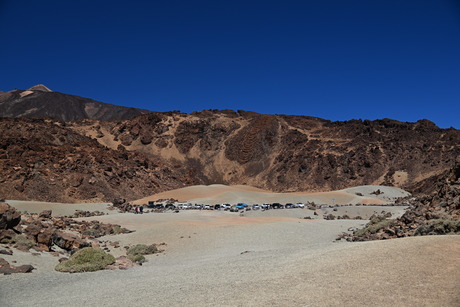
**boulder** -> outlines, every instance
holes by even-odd
[[[45,210],[43,211],[39,214],[40,219],[41,218],[51,218],[52,212],[52,210]]]
[[[0,229],[0,243],[7,243],[11,241],[11,239],[17,234],[11,229]]]
[[[2,258],[0,258],[0,274],[8,275],[14,273],[28,273],[30,272],[35,268],[31,265],[22,265],[17,267],[15,266],[11,266],[9,263],[9,262]]]
[[[20,212],[6,203],[2,202],[0,204],[0,229],[11,229],[19,224],[21,220],[21,216]]]
[[[65,233],[61,231],[57,231],[53,233],[52,238],[52,242],[61,248],[68,251],[72,251],[80,249],[84,247],[87,247],[91,245],[90,243],[84,241],[76,235],[68,233]]]

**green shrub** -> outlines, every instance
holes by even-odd
[[[363,229],[359,229],[354,232],[354,235],[359,236],[363,236],[368,233],[373,234],[377,233],[379,230],[385,228],[389,226],[393,223],[393,220],[389,220],[384,218],[379,217],[371,220]]]
[[[157,246],[153,245],[138,244],[134,246],[129,248],[127,252],[127,255],[144,255],[153,254],[157,252],[158,252]]]
[[[142,263],[140,262],[145,262],[145,258],[144,256],[139,254],[134,254],[136,255],[128,255],[128,259],[129,259],[133,262]]]
[[[122,229],[123,230],[121,226],[120,225],[116,225],[112,227],[113,232],[114,234],[118,234],[122,233]]]
[[[74,254],[68,260],[58,264],[54,269],[61,272],[70,272],[70,273],[95,271],[104,269],[108,265],[113,264],[115,260],[114,256],[104,252],[103,250],[90,247],[81,249]]]
[[[157,246],[153,245],[138,244],[128,249],[127,254],[128,257],[131,261],[140,263],[145,261],[145,259],[144,255],[153,254],[157,252],[158,252]]]

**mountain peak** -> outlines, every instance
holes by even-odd
[[[44,85],[43,84],[40,84],[36,85],[28,89],[28,90],[35,91],[49,92],[53,92],[53,91]]]

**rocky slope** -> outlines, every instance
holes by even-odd
[[[3,172],[0,181],[0,197],[11,199],[61,201],[111,201],[115,198],[135,199],[161,191],[197,184],[245,184],[278,192],[336,190],[359,185],[393,185],[417,193],[429,193],[435,190],[434,183],[444,171],[450,169],[460,153],[460,131],[455,129],[441,129],[427,119],[413,123],[399,122],[391,119],[337,122],[305,116],[267,115],[244,111],[210,110],[186,114],[178,112],[152,112],[124,120],[120,119],[139,114],[144,111],[120,107],[114,108],[88,99],[53,92],[44,86],[37,86],[25,91],[16,91],[0,94],[0,116],[22,118],[0,120],[0,168]],[[52,119],[26,119],[25,116],[55,116],[64,120],[82,118],[75,121],[60,121]],[[56,107],[61,98],[66,101],[63,106]],[[119,119],[108,121],[95,119]]]
[[[180,172],[190,174],[192,181],[200,183],[246,184],[275,191],[320,191],[341,189],[346,187],[371,184],[378,185],[391,185],[418,192],[431,192],[433,188],[429,179],[450,168],[460,154],[460,131],[453,129],[441,129],[428,120],[422,120],[415,123],[405,123],[388,119],[372,121],[355,120],[344,122],[333,122],[317,118],[279,115],[266,115],[241,111],[204,111],[190,114],[172,113],[153,113],[118,122],[87,122],[74,129],[80,133],[95,137],[99,143],[112,148],[122,145],[129,151],[141,152],[152,157],[160,157],[173,165]]]
[[[147,194],[174,188],[183,184],[177,178],[177,173],[161,161],[137,152],[128,152],[122,148],[115,150],[103,146],[93,139],[76,133],[63,122],[40,119],[10,119],[2,118],[0,122],[0,168],[1,172],[0,183],[0,198],[9,199],[34,200],[66,202],[93,201],[111,201],[116,197],[135,199]]]
[[[353,234],[344,233],[337,238],[339,239],[344,238],[350,241],[359,241],[378,240],[411,236],[424,235],[451,234],[460,234],[460,163],[439,177],[435,185],[435,190],[432,194],[410,199],[411,206],[401,217],[394,220],[389,220],[382,216],[377,216],[368,223],[365,228],[354,231]]]
[[[146,110],[117,106],[100,102],[90,99],[72,95],[55,92],[43,85],[38,85],[26,90],[15,90],[4,93],[0,91],[0,117],[47,117],[66,121],[80,119],[115,120],[122,120],[131,118],[149,112]]]

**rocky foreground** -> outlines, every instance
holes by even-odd
[[[460,234],[460,164],[458,164],[443,177],[439,179],[435,186],[436,191],[430,195],[409,199],[408,200],[411,204],[408,210],[400,217],[394,220],[387,219],[383,216],[374,216],[368,224],[362,229],[358,229],[351,234],[347,233],[343,233],[338,239],[344,238],[349,241],[358,241],[377,240],[397,238],[412,236],[452,234]]]
[[[15,250],[26,252],[33,250],[38,256],[40,252],[47,252],[56,257],[60,257],[59,262],[67,260],[68,255],[87,247],[102,248],[108,251],[107,242],[96,239],[105,236],[117,234],[129,233],[132,231],[115,224],[102,223],[96,220],[88,221],[78,221],[72,218],[64,217],[52,217],[51,209],[44,211],[39,214],[22,214],[15,209],[4,202],[0,202],[0,243],[7,247],[4,249],[0,249],[0,254],[8,255],[12,255]],[[16,266],[11,265],[4,259],[0,257],[0,274],[23,273],[31,272],[34,268],[30,265]],[[118,263],[110,267],[112,268],[125,268],[135,265],[135,263],[123,257],[118,259]],[[103,213],[97,212],[89,212],[79,211],[74,214],[74,217],[82,217],[99,216]],[[117,248],[121,247],[116,243],[110,243],[113,247]]]

